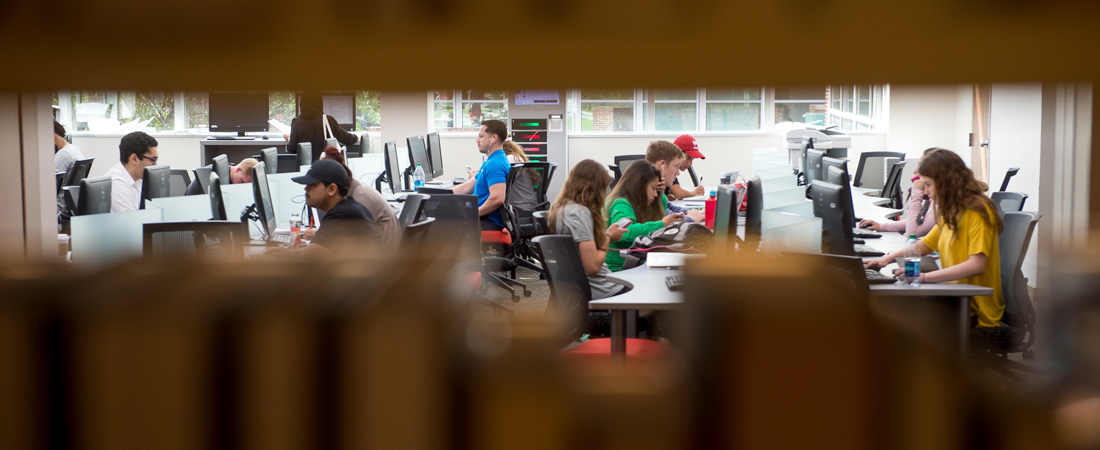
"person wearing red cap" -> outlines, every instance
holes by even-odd
[[[679,171],[683,172],[692,166],[693,159],[705,159],[705,157],[699,150],[697,142],[691,135],[685,134],[678,137],[673,143],[683,151],[685,156],[679,167]],[[703,195],[705,191],[703,186],[698,186],[693,190],[687,190],[682,188],[677,177],[670,188],[672,196],[678,199]]]

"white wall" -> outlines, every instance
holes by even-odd
[[[200,143],[206,136],[155,136],[159,144],[157,148],[159,157],[158,164],[163,165],[169,165],[175,169],[192,169],[201,166]],[[85,157],[95,157],[89,177],[102,176],[115,164],[119,162],[119,143],[122,136],[78,136],[73,137],[73,144],[79,148]]]
[[[972,118],[971,110],[972,98],[970,85],[890,85],[889,130],[886,139],[886,150],[906,153],[908,158],[918,158],[925,149],[932,147],[940,147],[950,149],[963,154],[963,159],[969,161],[968,134],[971,128]]]

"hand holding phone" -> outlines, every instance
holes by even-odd
[[[624,218],[620,220],[615,224],[620,228],[625,229],[631,224],[632,220],[629,218]]]

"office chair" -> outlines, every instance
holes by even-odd
[[[903,162],[905,158],[905,154],[900,152],[877,151],[875,152],[865,152],[860,155],[860,158],[852,185],[856,187],[875,188],[882,188],[885,179],[887,175],[887,171],[890,166],[887,160],[892,158]]]
[[[204,194],[209,194],[209,186],[210,174],[214,172],[212,166],[207,166],[203,167],[192,169],[196,180],[198,180],[202,189]]]
[[[698,186],[700,182],[700,180],[696,173],[693,165],[688,168],[688,172],[691,180],[692,180],[693,185]]]
[[[424,194],[415,194],[408,194],[406,197],[398,218],[399,226],[403,232],[410,226],[420,218],[423,207],[423,201],[431,196]]]
[[[1024,204],[1028,198],[1028,194],[1017,192],[1011,192],[1000,191],[991,193],[990,197],[993,202],[997,205],[999,213],[1003,216],[1006,212],[1018,212],[1022,211]]]
[[[170,195],[172,197],[185,195],[187,188],[192,182],[187,170],[183,169],[170,169],[170,176],[169,180],[170,184]]]
[[[638,160],[645,160],[645,154],[632,154],[630,155],[618,155],[614,157],[614,163],[608,166],[614,175],[610,188],[614,188],[615,185],[630,164]]]
[[[56,195],[61,195],[61,190],[64,185],[64,180],[67,174],[66,172],[55,172],[56,184]]]
[[[143,224],[143,254],[145,259],[169,259],[223,257],[243,258],[243,247],[250,239],[246,221],[200,221],[149,223]]]
[[[277,171],[276,173],[298,173],[301,169],[298,165],[298,155],[294,154],[276,154],[276,165],[271,167],[275,167]]]
[[[228,158],[225,154],[214,156],[212,166],[214,172],[218,174],[222,185],[227,185],[231,183]]]
[[[1031,348],[1035,341],[1035,311],[1028,293],[1027,280],[1022,273],[1021,267],[1035,227],[1041,215],[1036,212],[1006,212],[1002,219],[1004,227],[999,236],[1000,269],[1002,293],[1006,305],[1000,327],[972,329],[970,334],[971,352],[977,354],[984,367],[991,369],[1019,382],[1024,381],[1012,371],[1036,372],[1035,368],[1007,359],[1007,353],[1021,353],[1025,360],[1033,360],[1034,354]]]
[[[85,159],[77,160],[68,172],[62,185],[63,186],[78,186],[83,179],[87,178],[95,158],[87,158]]]
[[[581,336],[589,331],[585,325],[589,315],[610,314],[605,311],[589,312],[588,303],[591,299],[591,288],[576,245],[570,235],[544,235],[533,238],[533,243],[537,250],[537,255],[544,268],[551,293],[547,312],[561,316],[565,325],[561,333],[557,338],[557,344],[563,347],[577,341]],[[626,348],[628,359],[660,357],[670,351],[667,346],[658,342],[644,339],[628,338]],[[566,355],[589,356],[597,355],[610,359],[610,338],[594,338],[564,352]]]
[[[890,167],[887,178],[878,197],[890,199],[889,207],[895,209],[902,209],[904,206],[902,192],[900,188],[900,180],[903,176],[902,174],[906,164],[904,161],[894,162]]]
[[[544,234],[550,234],[550,229],[548,225],[548,211],[537,211],[533,213],[533,216],[539,226],[543,230],[545,230]]]
[[[403,253],[408,254],[417,255],[424,251],[424,244],[431,225],[437,219],[433,218],[427,218],[404,227],[400,246]]]
[[[529,239],[547,232],[547,228],[540,227],[532,214],[537,211],[546,211],[551,204],[546,198],[546,192],[557,166],[555,163],[529,162],[513,164],[506,181],[506,197],[501,213],[513,241],[513,255],[518,257],[516,264],[541,272],[541,267],[531,263],[533,249]],[[527,191],[527,184],[531,185],[531,190]],[[529,179],[533,175],[537,179]],[[533,194],[533,198],[527,197]]]
[[[1020,169],[1018,168],[1009,168],[1006,173],[1001,185],[999,191],[1006,191],[1008,185],[1011,178],[1017,174]]]
[[[261,155],[255,158],[260,161],[265,163],[265,167],[278,169],[278,149],[274,147],[269,148],[261,149]],[[281,173],[276,170],[275,174],[276,173]]]

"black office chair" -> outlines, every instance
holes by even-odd
[[[195,179],[199,182],[204,194],[209,194],[209,186],[210,174],[214,172],[212,166],[207,166],[193,169],[192,170],[195,176]]]
[[[904,207],[900,185],[901,178],[903,178],[903,172],[907,163],[903,161],[899,161],[890,166],[888,175],[885,183],[878,197],[890,199],[889,207],[895,209],[900,209]]]
[[[94,161],[94,158],[88,158],[75,161],[74,165],[68,172],[63,182],[62,186],[79,186],[81,181],[87,177]]]
[[[614,157],[614,163],[608,166],[614,175],[610,186],[612,189],[630,164],[636,161],[645,159],[645,154],[632,154],[630,155],[618,155]]]
[[[169,180],[170,186],[170,195],[172,197],[185,195],[187,189],[192,182],[187,170],[183,169],[170,169],[170,176]]]
[[[300,158],[295,154],[278,154],[276,157],[276,165],[271,167],[276,167],[277,173],[298,173],[301,169],[298,164]]]
[[[408,194],[406,197],[398,218],[399,226],[403,232],[420,218],[423,207],[423,201],[431,196],[424,194]]]
[[[993,202],[997,205],[999,213],[1003,216],[1005,213],[1012,212],[1019,212],[1023,210],[1023,207],[1028,197],[1028,194],[1017,192],[1009,192],[999,191],[991,193],[990,197]]]
[[[200,221],[148,223],[143,224],[143,254],[146,259],[177,259],[182,258],[243,257],[243,247],[250,239],[246,221]]]
[[[524,295],[529,296],[531,292],[524,283],[516,280],[516,269],[521,266],[539,272],[541,277],[543,271],[542,267],[534,262],[534,249],[529,239],[546,232],[540,229],[532,214],[538,210],[546,210],[549,206],[549,202],[545,201],[545,192],[556,166],[554,163],[537,162],[513,163],[506,179],[505,202],[500,208],[501,215],[511,240],[506,257],[487,257],[485,261],[491,281],[511,292],[513,301],[518,301],[519,297],[516,293],[516,287],[522,288]],[[508,272],[507,277],[497,272]]]
[[[697,175],[694,169],[694,166],[690,166],[688,169],[688,172],[694,186],[699,186],[700,180],[700,179]]]
[[[56,186],[56,195],[60,195],[62,187],[64,186],[64,179],[67,175],[66,172],[55,172]]]
[[[878,151],[873,152],[865,152],[860,155],[860,158],[852,185],[856,187],[875,188],[882,188],[890,167],[887,163],[887,159],[896,159],[903,162],[905,158],[905,153],[898,152]]]
[[[1000,187],[999,191],[1006,191],[1008,185],[1011,178],[1017,174],[1020,169],[1015,167],[1008,169]]]
[[[405,254],[417,255],[424,251],[426,239],[432,223],[437,219],[434,218],[427,218],[418,222],[411,224],[404,228],[401,241],[401,251]]]
[[[1034,354],[1031,348],[1035,341],[1035,311],[1028,293],[1027,280],[1022,273],[1021,267],[1035,227],[1041,215],[1036,212],[1006,212],[1002,219],[1004,227],[999,236],[999,245],[1001,284],[1005,307],[1000,326],[989,328],[972,328],[970,335],[971,350],[977,354],[984,366],[1019,382],[1024,382],[1014,371],[1036,372],[1035,368],[1007,359],[1007,353],[1021,353],[1025,360],[1033,359]]]
[[[546,231],[542,234],[550,234],[550,228],[548,225],[548,211],[537,211],[533,213],[533,216],[536,221],[541,229]]]

